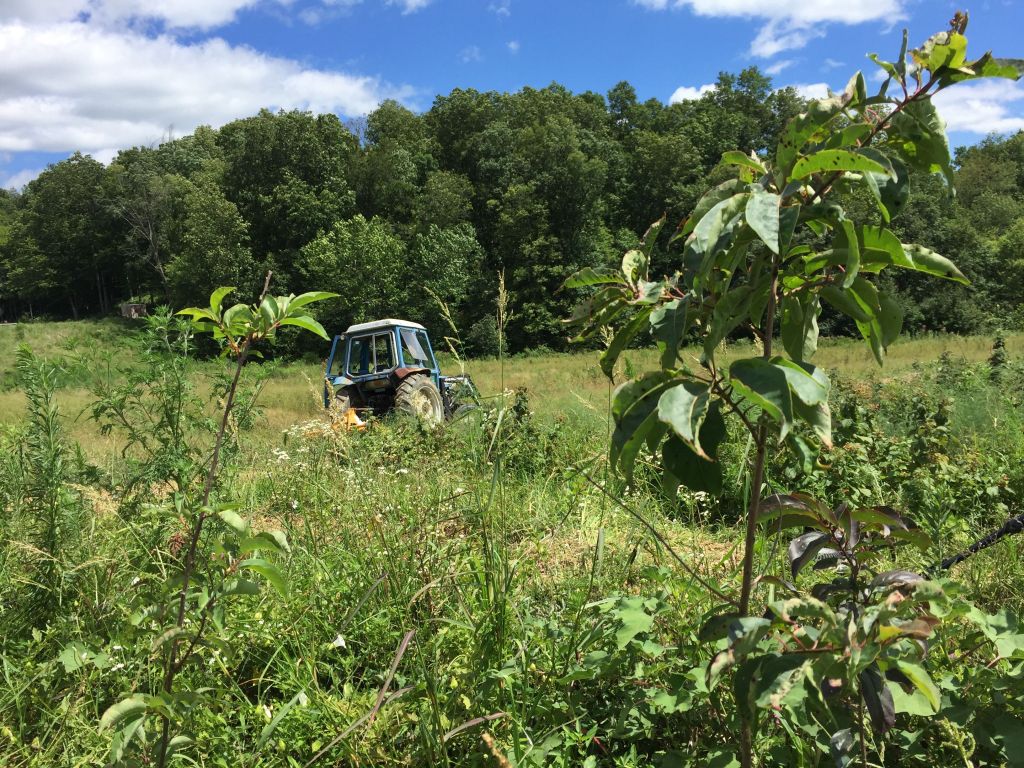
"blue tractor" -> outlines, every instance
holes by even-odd
[[[394,411],[406,413],[424,421],[436,423],[453,418],[475,405],[477,397],[469,376],[442,376],[427,331],[418,323],[394,318],[351,325],[344,333],[334,337],[325,370],[324,403],[327,408],[333,404],[344,414],[366,408],[379,415]]]

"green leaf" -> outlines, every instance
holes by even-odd
[[[210,312],[214,317],[219,318],[221,314],[221,305],[226,295],[236,290],[236,287],[219,287],[211,294],[210,303]]]
[[[259,315],[262,322],[261,327],[261,331],[266,332],[270,330],[278,319],[278,313],[279,307],[274,298],[270,296],[265,296],[258,309]]]
[[[863,174],[865,184],[874,197],[886,223],[890,222],[891,216],[901,212],[909,199],[910,193],[910,182],[909,175],[906,165],[897,157],[888,157],[872,148],[863,148],[860,153],[889,165],[892,169],[892,173],[875,173],[867,172]]]
[[[287,598],[288,594],[288,584],[286,579],[279,569],[274,565],[268,561],[262,558],[252,558],[240,562],[238,565],[239,569],[247,569],[255,572],[266,578],[281,596]]]
[[[852,285],[860,270],[860,252],[858,239],[852,222],[845,218],[840,221],[840,225],[836,239],[837,248],[846,250],[845,273],[841,286],[845,289]]]
[[[248,330],[248,326],[253,322],[253,316],[251,308],[247,305],[243,304],[236,304],[224,311],[223,320],[223,325],[232,333],[236,335],[244,335]]]
[[[762,162],[755,155],[749,155],[737,150],[732,150],[723,153],[721,161],[723,164],[734,165],[748,168],[755,171],[759,174],[765,174],[766,170]]]
[[[625,285],[624,281],[620,272],[611,269],[586,267],[572,275],[563,282],[562,288],[575,289],[604,284],[612,284]]]
[[[941,174],[952,187],[954,181],[949,148],[944,125],[931,99],[918,99],[909,102],[902,111],[894,115],[887,130],[889,144],[899,152],[902,158],[911,168],[927,173]]]
[[[734,224],[744,209],[749,197],[749,193],[740,193],[720,202],[704,215],[696,225],[687,244],[695,253],[705,256],[714,248],[722,234],[726,232],[730,224]]]
[[[907,693],[896,683],[888,681],[887,686],[892,697],[894,712],[898,714],[903,713],[915,716],[929,717],[935,714],[935,710],[933,709],[926,696],[916,689],[911,693]]]
[[[947,85],[974,79],[995,77],[1015,80],[1019,80],[1024,71],[1024,59],[996,58],[989,51],[977,60],[947,71],[943,73],[940,83],[943,87]]]
[[[781,197],[776,194],[758,190],[751,195],[747,202],[745,212],[747,224],[751,227],[765,245],[775,254],[780,254],[779,234],[780,228],[780,215]]]
[[[780,439],[784,438],[790,427],[793,417],[792,400],[787,377],[781,368],[762,358],[748,358],[735,361],[730,367],[730,383],[740,395],[761,409],[781,425]]]
[[[643,598],[637,597],[625,597],[620,599],[618,605],[613,609],[612,614],[618,621],[619,625],[615,632],[616,645],[619,650],[623,649],[640,634],[647,632],[653,627],[654,617],[648,613],[645,607]]]
[[[288,314],[290,315],[302,307],[312,303],[339,297],[339,294],[330,292],[318,291],[308,292],[290,298],[288,305]]]
[[[886,349],[898,338],[901,333],[904,313],[902,308],[895,298],[884,292],[878,292],[880,311],[877,318],[881,331],[881,339],[882,347]]]
[[[694,208],[691,214],[673,237],[673,241],[678,238],[687,236],[713,207],[726,200],[744,191],[748,185],[736,179],[730,179],[705,193]]]
[[[894,265],[945,278],[967,285],[969,282],[950,260],[922,246],[913,244],[907,244],[902,247],[905,259],[894,261]]]
[[[723,478],[721,462],[717,460],[717,450],[726,437],[726,425],[720,410],[720,404],[717,400],[712,402],[701,425],[699,434],[700,442],[708,459],[701,458],[692,448],[673,434],[664,443],[662,455],[667,484],[674,482],[685,486],[694,492],[705,492],[716,496],[722,493]],[[671,486],[670,492],[675,492],[675,486]]]
[[[127,720],[133,720],[144,716],[147,710],[146,700],[143,696],[136,694],[114,704],[105,711],[101,717],[99,725],[100,730],[114,727]]]
[[[626,252],[623,257],[621,268],[622,273],[627,283],[634,285],[641,281],[647,279],[648,263],[648,258],[641,250],[634,249]]]
[[[612,435],[610,454],[610,462],[613,467],[618,467],[627,479],[631,479],[633,462],[649,431],[658,423],[656,409],[660,393],[673,383],[668,373],[657,371],[623,383],[613,392],[612,405],[612,416],[616,426]]]
[[[816,353],[819,332],[817,320],[820,305],[817,295],[808,292],[797,294],[788,294],[783,296],[780,305],[780,334],[786,352],[798,363],[808,360]]]
[[[716,348],[749,314],[753,290],[750,285],[741,285],[730,290],[720,297],[713,310],[710,326],[707,331],[704,342],[704,353],[709,359],[713,359]]]
[[[281,326],[289,325],[298,327],[311,332],[328,341],[329,337],[322,325],[310,316],[289,316],[280,321]]]
[[[259,594],[261,590],[259,584],[253,581],[246,579],[237,578],[225,581],[220,593],[222,597],[237,595],[246,595],[250,596]]]
[[[795,415],[809,425],[824,447],[832,448],[831,425],[831,413],[827,401],[813,406],[808,405],[795,398],[793,404]]]
[[[941,701],[940,692],[923,667],[908,661],[899,659],[892,659],[891,663],[903,674],[926,699],[934,712],[938,711]]]
[[[801,179],[817,173],[831,173],[847,171],[885,173],[892,170],[879,162],[863,154],[846,150],[837,149],[835,150],[822,150],[801,158],[796,162],[790,175],[790,179]]]
[[[701,457],[705,459],[709,458],[699,444],[699,431],[707,412],[710,399],[709,387],[706,383],[692,380],[684,380],[678,385],[661,394],[658,405],[658,416],[661,421],[671,427],[674,433],[696,452]]]
[[[194,739],[185,735],[176,735],[169,740],[167,746],[166,757],[169,762],[175,755],[194,743]]]
[[[651,312],[651,307],[643,307],[615,334],[607,348],[600,358],[600,366],[605,375],[611,380],[614,376],[614,367],[620,355],[639,332],[647,326]]]
[[[797,363],[781,357],[773,357],[769,363],[781,369],[791,390],[801,401],[810,406],[814,406],[827,402],[830,388],[830,383],[827,376],[823,371],[808,363]]]
[[[249,523],[243,518],[231,509],[224,508],[216,510],[215,514],[227,525],[240,536],[244,536],[248,534],[249,528]]]
[[[207,309],[193,307],[182,309],[175,314],[190,317],[195,321],[207,320],[216,325],[220,321],[219,317],[215,316]]]
[[[840,113],[841,105],[830,100],[814,100],[809,103],[806,112],[789,121],[780,136],[776,149],[776,161],[777,187],[782,190],[791,176],[793,165],[803,147],[814,140],[827,137],[831,133],[828,123]]]
[[[677,353],[684,339],[691,320],[689,313],[689,302],[685,299],[676,299],[655,307],[649,317],[652,335],[660,352],[660,364],[662,368],[668,369],[675,368],[677,363]]]

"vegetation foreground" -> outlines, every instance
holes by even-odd
[[[342,431],[318,405],[315,366],[298,363],[246,372],[244,387],[264,378],[260,412],[232,426],[235,451],[226,487],[258,530],[283,530],[291,548],[272,557],[289,589],[239,597],[181,674],[203,702],[188,713],[192,746],[180,756],[199,765],[306,765],[329,746],[314,765],[530,764],[534,765],[732,765],[728,690],[706,691],[703,670],[715,650],[698,641],[697,631],[717,605],[696,578],[732,592],[738,583],[739,546],[734,531],[743,509],[743,488],[728,480],[722,498],[686,493],[670,504],[648,469],[624,496],[606,470],[609,386],[589,354],[531,356],[466,363],[485,394],[484,406],[469,418],[436,432],[399,420],[376,422],[364,433]],[[211,405],[202,397],[223,373],[223,362],[187,361],[173,387],[185,394],[178,437],[165,409],[170,390],[146,387],[156,446],[120,454],[126,434],[84,407],[127,383],[173,370],[169,354],[158,350],[165,333],[112,322],[0,326],[5,348],[19,337],[44,357],[4,371],[2,476],[2,748],[5,765],[97,765],[112,757],[110,732],[97,726],[108,706],[162,673],[152,620],[146,618],[180,545],[182,520],[158,506],[176,494],[153,470],[208,446]],[[839,382],[831,468],[811,480],[781,454],[769,467],[771,486],[908,510],[941,546],[915,557],[923,570],[1002,522],[1024,491],[1022,417],[1024,338],[1012,336],[991,364],[991,338],[929,337],[896,345],[882,377],[863,349],[843,340],[823,345],[819,358],[857,375]],[[939,708],[893,684],[902,738],[887,765],[1019,765],[1020,681],[971,630],[954,623],[929,657]],[[981,607],[1008,622],[1002,653],[1010,657],[1024,595],[1020,542],[1010,538],[958,566],[954,575]],[[770,731],[765,763],[814,765],[827,759],[828,733],[787,734],[779,721]],[[738,477],[747,446],[733,438],[723,449],[726,478]],[[768,539],[759,554],[762,569],[774,571],[785,554]],[[619,369],[645,366],[653,352],[629,352]],[[964,651],[984,656],[980,671],[964,669]]]
[[[583,267],[563,283],[584,296],[571,321],[601,357],[502,358],[510,306],[502,283],[494,326],[500,359],[478,370],[487,398],[469,416],[439,429],[391,417],[348,432],[332,410],[293,415],[319,397],[318,370],[307,367],[306,396],[294,387],[296,368],[256,364],[286,331],[327,337],[317,309],[337,293],[271,294],[269,273],[256,303],[224,303],[233,288],[217,288],[206,306],[154,313],[142,328],[13,326],[16,340],[69,347],[63,361],[21,345],[4,380],[0,465],[4,533],[0,550],[0,737],[7,765],[364,765],[871,766],[1024,765],[1024,634],[1020,627],[1022,461],[1020,338],[898,341],[907,313],[887,279],[895,271],[965,284],[954,262],[889,228],[910,195],[910,171],[953,179],[949,150],[931,95],[966,79],[1019,77],[1020,62],[966,57],[966,15],[956,14],[949,29],[887,63],[879,92],[869,97],[862,74],[785,125],[773,154],[726,152],[722,163],[737,172],[704,194],[668,242],[680,245],[680,268],[666,276],[653,272],[663,218],[613,267]],[[882,378],[853,365],[850,345],[818,339],[823,303],[861,336],[876,363],[903,359]],[[60,411],[75,399],[80,407],[73,438]],[[275,387],[277,412],[265,421],[259,399]],[[856,189],[869,196],[870,208],[849,204]],[[630,351],[649,337],[656,349]]]

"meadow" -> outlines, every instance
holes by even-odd
[[[365,432],[347,432],[319,405],[319,367],[313,361],[247,366],[242,385],[259,398],[231,423],[220,499],[232,499],[253,530],[280,530],[290,546],[265,555],[282,579],[232,597],[184,664],[174,718],[184,727],[173,761],[202,766],[413,765],[736,765],[731,691],[707,686],[705,671],[714,654],[701,639],[701,626],[738,585],[745,445],[731,437],[722,455],[727,485],[722,497],[661,491],[650,455],[628,486],[607,468],[611,383],[598,369],[596,352],[466,361],[483,397],[480,410],[437,431],[398,419],[373,420]],[[4,527],[0,561],[0,755],[7,766],[151,764],[159,719],[140,717],[129,738],[111,725],[110,707],[128,694],[158,690],[161,672],[159,604],[167,602],[185,523],[174,478],[208,449],[224,361],[188,358],[175,379],[153,333],[118,321],[1,325],[0,492]],[[908,557],[923,570],[1017,513],[1024,482],[1021,429],[1024,335],[1007,336],[1004,357],[992,362],[992,338],[935,336],[899,341],[882,370],[851,339],[823,342],[818,365],[839,371],[833,397],[835,448],[809,473],[781,452],[769,465],[769,485],[776,491],[808,491],[831,501],[899,507],[932,537],[933,546]],[[893,683],[904,738],[889,751],[886,765],[1021,765],[1019,665],[987,657],[969,700],[961,695],[972,634],[956,623],[945,630],[929,663],[942,697],[934,709]],[[1020,543],[1011,537],[957,566],[954,575],[981,610],[1001,613],[1012,637],[1024,600]],[[765,729],[761,765],[825,765],[829,739],[825,722],[796,736],[779,720]],[[96,402],[116,403],[115,389],[134,381],[138,407],[95,411]],[[619,361],[625,375],[656,364],[653,350],[637,349]],[[757,559],[764,573],[780,567],[781,548],[767,537]],[[204,541],[213,563],[232,556],[216,530]],[[130,414],[156,442],[141,443],[115,413]],[[37,356],[16,368],[14,348],[31,347]],[[770,593],[783,587],[767,579],[758,589]],[[169,398],[180,419],[167,423]]]

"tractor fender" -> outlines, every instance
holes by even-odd
[[[396,381],[401,381],[413,374],[422,373],[430,373],[430,369],[419,367],[400,367],[393,370],[393,375]]]

